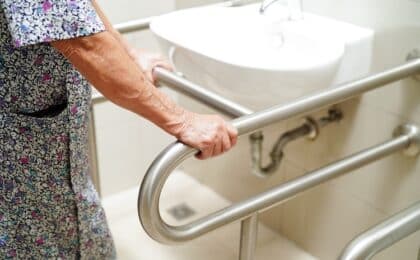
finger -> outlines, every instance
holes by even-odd
[[[238,132],[238,131],[235,127],[230,124],[227,124],[227,128],[228,132],[230,138],[231,146],[235,146],[237,142]]]
[[[222,154],[223,150],[223,145],[222,140],[223,136],[221,139],[219,135],[216,139],[216,144],[215,144],[212,156],[216,156]]]
[[[210,158],[213,153],[214,147],[214,145],[213,145],[206,148],[202,149],[200,153],[196,155],[196,158],[202,160],[204,160]]]
[[[232,146],[230,138],[228,134],[226,132],[222,137],[222,143],[223,147],[222,152],[227,152]]]
[[[170,71],[174,71],[173,67],[170,65],[164,62],[160,62],[162,63],[157,63],[153,64],[152,69],[150,69],[151,73],[151,81],[155,84],[157,83],[158,79],[155,73],[153,73],[153,72],[156,67],[164,68],[166,70]]]
[[[153,84],[154,86],[156,83],[157,78],[156,80],[155,78],[152,71],[150,69],[146,74],[147,80]]]
[[[174,69],[173,67],[168,61],[164,60],[158,60],[154,62],[153,68],[157,67],[161,67],[169,71],[173,71]]]

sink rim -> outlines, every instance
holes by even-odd
[[[226,64],[232,66],[245,69],[272,72],[299,72],[311,70],[321,70],[330,66],[333,66],[339,62],[343,56],[345,51],[345,41],[342,39],[335,39],[333,35],[327,39],[314,38],[306,37],[311,39],[320,46],[325,43],[321,50],[324,52],[322,59],[315,59],[310,62],[300,63],[294,65],[284,63],[279,65],[267,64],[269,65],[259,64],[255,65],[255,60],[250,59],[248,62],[240,62],[231,56],[226,58],[226,52],[222,52],[218,53],[218,50],[205,50],[208,45],[198,46],[193,44],[189,44],[186,36],[192,30],[189,28],[181,34],[180,38],[172,36],[169,31],[173,30],[173,24],[178,25],[191,19],[198,14],[219,11],[238,13],[253,10],[258,14],[258,4],[253,4],[241,7],[225,7],[221,6],[199,7],[177,11],[157,17],[151,21],[150,30],[158,37],[177,48],[183,49],[205,57],[214,61]],[[304,13],[306,21],[300,22],[302,27],[313,20],[321,23],[332,19],[307,13]],[[225,31],[219,34],[225,35],[230,33]],[[167,23],[172,21],[171,26],[167,27]],[[181,21],[174,22],[180,17]],[[206,17],[202,20],[206,23]],[[340,21],[331,20],[340,23]],[[291,24],[286,26],[290,27]]]

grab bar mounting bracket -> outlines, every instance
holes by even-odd
[[[411,141],[407,148],[404,150],[404,154],[408,156],[414,157],[418,155],[420,151],[420,128],[414,125],[406,124],[405,125],[399,126],[394,132],[394,137],[397,136],[406,135],[410,137],[411,137]]]
[[[406,61],[411,61],[416,59],[420,59],[420,49],[418,48],[416,48],[412,50],[407,54]],[[420,74],[416,74],[418,75],[414,75],[413,78],[418,81],[420,81]]]

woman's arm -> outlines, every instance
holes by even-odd
[[[155,84],[156,79],[154,77],[153,72],[153,68],[158,66],[166,69],[172,71],[172,67],[162,55],[155,53],[148,52],[144,50],[137,49],[132,47],[128,42],[113,26],[105,14],[102,9],[96,1],[91,1],[98,15],[102,21],[107,31],[111,33],[124,48],[128,54],[140,67],[148,80]]]
[[[140,115],[151,121],[161,128],[181,141],[200,150],[198,158],[203,159],[218,155],[228,150],[236,143],[237,131],[220,117],[213,115],[199,115],[181,108],[160,91],[147,79],[140,68],[128,53],[123,43],[112,32],[106,31],[94,35],[52,42],[52,46],[59,50],[103,95],[116,104]]]

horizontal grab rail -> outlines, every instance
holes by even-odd
[[[160,67],[156,67],[153,71],[155,77],[159,79],[159,86],[164,85],[178,92],[193,98],[198,101],[211,107],[228,116],[235,118],[253,113],[253,111],[239,104],[205,88],[189,81],[182,77],[177,75],[174,73]],[[92,99],[96,102],[100,101],[105,100],[104,96],[97,92],[92,95]]]
[[[399,241],[415,232],[420,230],[420,202],[418,202],[413,205],[403,210],[359,235],[348,244],[339,258],[339,260],[357,260],[361,259],[366,260],[370,259],[383,250],[391,246]]]
[[[406,127],[410,132],[397,137],[390,141],[357,154],[279,186],[275,188],[186,225],[176,227],[169,225],[162,220],[159,211],[159,199],[163,187],[172,170],[176,168],[180,163],[198,151],[179,142],[177,142],[169,146],[157,157],[148,170],[140,188],[138,202],[138,212],[140,220],[145,230],[152,238],[163,243],[170,243],[190,240],[231,222],[245,218],[257,211],[261,211],[289,198],[304,190],[308,189],[346,172],[360,167],[390,154],[408,147],[412,143],[417,143],[419,139],[417,128]],[[419,59],[356,81],[320,91],[292,102],[270,108],[232,121],[233,126],[237,127],[240,135],[250,133],[270,124],[321,108],[330,105],[335,104],[392,82],[420,73],[420,59]]]
[[[159,83],[163,83],[167,86],[172,88],[178,92],[182,93],[199,101],[225,114],[235,118],[253,113],[253,111],[243,106],[221,96],[203,87],[193,83],[177,75],[162,68],[157,67],[153,70],[154,74],[159,81]]]
[[[149,29],[151,21],[156,17],[151,16],[153,17],[144,18],[130,21],[121,23],[114,26],[115,29],[121,33],[128,33],[138,31],[145,30]]]
[[[350,171],[357,169],[374,161],[378,160],[396,152],[405,149],[416,141],[417,144],[420,138],[419,129],[415,127],[407,125],[402,133],[391,140],[379,145],[370,148],[324,167],[282,184],[274,188],[238,203],[225,208],[186,225],[178,226],[173,226],[169,225],[162,220],[159,211],[159,198],[163,185],[170,173],[186,156],[178,157],[176,152],[183,150],[181,145],[174,146],[169,150],[165,150],[152,165],[140,188],[139,205],[138,209],[141,222],[148,235],[159,242],[169,244],[191,240],[211,231],[230,223],[250,216],[255,212],[260,212],[268,209],[280,203],[290,199],[302,192],[338,177]],[[165,162],[171,162],[167,169]]]
[[[188,95],[192,92],[197,93],[197,95],[193,97],[230,116],[237,117],[252,113],[252,111],[220,96],[217,96],[213,93],[208,92],[202,93],[205,89],[184,80],[180,77],[161,68],[155,68],[155,73],[159,75],[161,81],[176,87],[176,90]],[[150,16],[152,17],[143,18],[121,23],[114,25],[114,28],[122,34],[151,29],[150,28],[151,21],[157,16]],[[222,6],[238,6],[253,2],[257,2],[257,0],[233,0],[229,1],[224,1],[220,3],[206,5],[209,6],[213,6],[217,5]],[[92,100],[95,102],[107,100],[101,93],[95,92],[92,96]],[[207,102],[209,96],[212,96],[216,102]],[[189,87],[189,91],[181,91],[186,88],[181,86],[193,86]],[[177,83],[182,81],[182,84]]]

